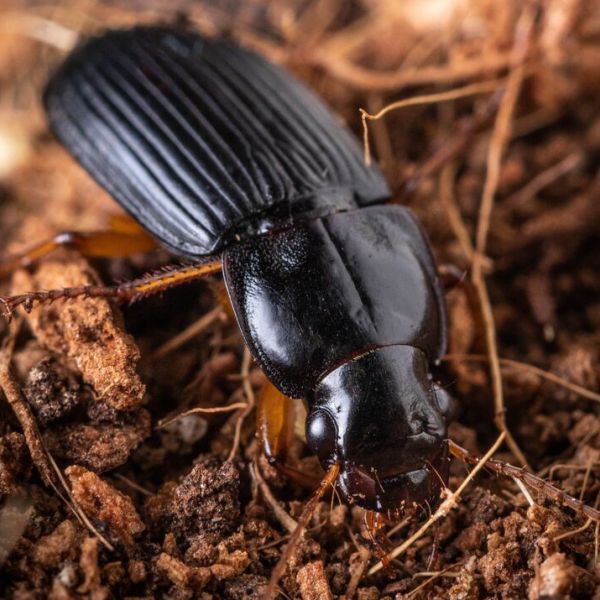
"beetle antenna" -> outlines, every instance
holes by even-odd
[[[332,500],[334,496],[335,497],[340,505],[344,504],[343,503],[339,493],[337,489],[337,477],[336,479],[331,486],[332,488]]]
[[[305,529],[321,498],[329,486],[333,484],[337,478],[339,471],[339,464],[335,463],[327,472],[316,490],[306,504],[298,520],[298,524],[285,548],[282,553],[278,562],[272,573],[271,577],[264,596],[265,600],[275,600],[277,584],[283,575]]]
[[[522,468],[518,467],[506,462],[495,459],[486,459],[485,466],[497,475],[502,475],[516,479],[527,485],[540,494],[562,505],[567,506],[579,514],[587,517],[600,524],[600,510],[586,504],[581,500],[570,495],[564,492],[552,484]],[[478,463],[483,459],[463,448],[451,440],[449,440],[449,448],[452,455],[469,463],[474,464]]]
[[[447,485],[447,483],[442,476],[438,470],[431,462],[431,461],[427,460],[426,462],[433,472],[437,477],[442,485],[442,489],[446,489]]]

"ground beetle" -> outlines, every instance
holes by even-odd
[[[445,353],[447,325],[443,291],[428,241],[412,213],[405,207],[382,204],[392,195],[379,169],[364,163],[358,143],[313,94],[287,73],[256,54],[227,41],[208,39],[195,33],[167,27],[141,27],[110,32],[86,42],[69,56],[47,86],[44,100],[51,127],[65,147],[141,226],[164,246],[194,264],[115,287],[91,286],[33,293],[1,300],[6,310],[61,298],[96,295],[130,300],[222,269],[229,297],[248,348],[271,382],[286,396],[306,399],[309,409],[306,440],[325,468],[339,465],[339,487],[348,500],[375,511],[397,510],[407,502],[434,505],[447,470],[446,440],[450,398],[435,385],[429,369]],[[71,245],[92,256],[118,254],[123,231],[111,238],[105,233],[62,235],[7,264],[23,265],[59,245]]]

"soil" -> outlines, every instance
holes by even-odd
[[[47,131],[39,101],[43,83],[79,31],[83,35],[105,27],[157,21],[187,21],[210,35],[229,35],[283,64],[315,90],[361,136],[360,106],[374,113],[390,102],[500,78],[499,87],[522,68],[514,110],[509,112],[482,266],[491,306],[499,356],[537,367],[596,393],[600,386],[600,179],[600,4],[591,0],[551,0],[541,3],[480,1],[424,2],[308,0],[211,3],[60,0],[54,4],[7,0],[0,17],[0,254],[14,253],[61,230],[98,230],[120,209],[63,150]],[[181,332],[218,307],[219,282],[198,282],[123,308],[101,299],[54,304],[16,315],[11,325],[1,321],[0,415],[0,596],[7,598],[213,598],[263,598],[272,571],[311,492],[284,477],[261,459],[253,413],[247,409],[192,414],[160,426],[164,420],[194,407],[213,408],[251,401],[259,395],[266,379],[254,364],[245,370],[242,337],[225,309],[184,343],[165,348]],[[454,509],[385,569],[369,576],[381,550],[372,543],[362,510],[326,496],[319,504],[279,584],[284,598],[547,599],[599,597],[598,524],[554,500],[483,470],[469,483]],[[491,159],[487,153],[509,104],[502,88],[444,102],[400,108],[369,124],[370,144],[393,188],[393,200],[410,206],[421,220],[440,264],[453,264],[467,274],[448,294],[450,356],[435,374],[458,400],[459,412],[449,437],[474,452],[484,453],[496,439],[493,390],[486,359],[464,360],[464,355],[487,356],[490,333],[470,268]],[[600,423],[598,402],[517,365],[504,365],[502,379],[507,426],[533,471],[593,507],[600,492]],[[127,259],[89,261],[71,251],[61,251],[0,281],[0,293],[130,279],[178,260],[161,250]],[[423,519],[386,524],[390,547],[398,546],[422,525]],[[293,451],[298,467],[314,473],[316,465],[300,436]],[[522,67],[514,60],[525,17],[532,10]],[[448,486],[453,491],[465,480],[467,466],[454,460]],[[518,458],[502,445],[496,457],[520,466]]]

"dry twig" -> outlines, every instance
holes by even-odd
[[[351,577],[345,595],[345,600],[353,600],[361,580],[366,570],[371,556],[371,552],[365,546],[355,543],[359,553],[359,563],[355,565],[353,570],[351,570]],[[353,535],[351,529],[349,534]]]
[[[482,75],[505,70],[511,63],[510,56],[506,54],[486,54],[483,58],[466,59],[458,63],[445,65],[423,66],[408,69],[404,68],[394,72],[378,72],[360,67],[340,58],[321,53],[309,57],[310,61],[322,67],[335,77],[356,88],[372,91],[398,91],[403,88],[425,85],[438,84],[446,84],[462,80],[475,79]]]
[[[80,37],[80,33],[52,19],[48,19],[34,14],[24,14],[20,12],[13,13],[5,13],[2,18],[0,29],[5,33],[18,33],[29,38],[54,47],[64,52],[71,50],[77,43]]]
[[[506,437],[506,432],[502,431],[495,442],[487,452],[468,475],[456,491],[452,493],[446,491],[446,497],[435,512],[429,518],[417,531],[404,542],[390,552],[386,558],[390,561],[401,555],[415,542],[422,537],[429,528],[439,520],[447,515],[452,508],[456,507],[462,493],[478,472],[485,466],[486,462],[490,459],[500,446]],[[368,574],[372,575],[381,570],[384,566],[383,560],[379,562],[369,570]]]
[[[581,151],[575,151],[568,155],[562,160],[541,172],[532,179],[522,188],[507,198],[502,203],[502,210],[509,211],[513,209],[518,205],[524,203],[531,198],[535,196],[543,189],[561,177],[567,174],[582,164],[584,157]]]
[[[465,150],[468,144],[496,112],[502,94],[500,90],[491,95],[489,99],[471,115],[458,120],[453,129],[440,143],[436,144],[437,148],[428,159],[426,159],[404,183],[402,187],[405,194],[412,193],[424,179],[432,175],[448,162]]]
[[[36,421],[31,410],[10,370],[10,364],[15,341],[15,333],[14,329],[4,340],[0,354],[0,387],[21,426],[32,460],[45,484],[49,486],[54,486],[54,479],[52,469],[48,461],[46,453]]]
[[[510,359],[502,358],[497,358],[501,367],[510,368],[531,373],[539,377],[562,387],[580,396],[596,402],[600,402],[600,394],[569,381],[551,372],[542,369],[533,365]],[[444,361],[452,361],[456,360],[468,362],[489,362],[489,356],[464,354],[447,354],[441,359]]]
[[[448,222],[456,238],[467,261],[472,261],[474,250],[469,234],[461,215],[454,196],[453,185],[455,174],[455,165],[451,162],[445,165],[440,174],[439,186],[440,194],[440,201],[446,212],[448,218]]]
[[[183,418],[192,414],[214,414],[231,412],[248,407],[246,402],[237,402],[229,405],[213,407],[196,407],[170,417],[168,417],[158,422],[156,428],[159,429],[163,428]]]
[[[277,564],[273,571],[267,588],[265,594],[265,600],[273,600],[275,597],[277,585],[284,573],[290,561],[304,531],[319,501],[326,491],[328,487],[333,485],[339,472],[339,467],[336,462],[325,475],[318,488],[306,504],[298,521],[298,525],[294,531],[288,543],[283,551]]]
[[[407,600],[415,595],[435,580],[445,575],[448,575],[451,570],[457,567],[463,566],[461,563],[451,565],[440,571],[432,574],[423,582],[415,588],[406,596]]]
[[[255,404],[255,395],[249,377],[250,366],[252,359],[251,355],[248,349],[244,347],[244,353],[241,370],[242,384],[246,400],[245,406],[241,410],[236,422],[233,442],[231,450],[227,460],[231,461],[235,456],[239,447],[242,426],[246,418],[254,408]]]
[[[257,462],[250,463],[249,468],[251,476],[256,482],[262,494],[265,501],[273,511],[274,515],[279,522],[290,534],[294,532],[298,525],[298,523],[283,509],[278,501],[274,497],[270,489],[262,476]]]
[[[506,433],[506,440],[510,449],[521,464],[528,466],[528,462],[507,428],[503,392],[502,379],[498,355],[494,317],[483,270],[483,263],[493,204],[499,179],[502,156],[510,134],[510,126],[518,97],[520,92],[525,70],[524,64],[529,44],[529,39],[533,24],[533,15],[530,8],[525,8],[518,22],[511,57],[512,68],[508,78],[505,92],[502,98],[488,150],[486,179],[484,184],[476,236],[475,252],[473,256],[471,275],[472,281],[477,293],[485,327],[485,334],[491,374],[496,418],[495,422],[499,430]]]
[[[371,157],[368,125],[367,121],[380,119],[390,112],[402,108],[419,105],[445,102],[482,93],[487,93],[496,91],[502,84],[503,80],[497,79],[480,82],[451,90],[434,94],[423,95],[400,100],[387,105],[375,114],[371,114],[361,108],[360,111],[363,130],[364,158],[366,164],[371,164]]]
[[[216,321],[222,316],[222,308],[219,305],[204,315],[181,332],[163,344],[155,350],[151,357],[152,359],[161,358],[180,347],[201,333],[205,331]]]

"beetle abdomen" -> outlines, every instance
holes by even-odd
[[[395,345],[418,346],[432,362],[441,357],[445,350],[445,312],[443,296],[430,250],[424,235],[409,210],[398,206],[376,206],[299,223],[293,227],[231,246],[224,252],[224,274],[231,300],[246,342],[267,375],[285,394],[294,397],[304,397],[325,374],[353,357],[374,348]]]
[[[289,74],[254,53],[227,41],[206,39],[197,34],[169,28],[143,27],[109,32],[86,43],[70,55],[49,84],[44,98],[50,124],[59,139],[100,184],[154,236],[176,252],[190,257],[207,255],[223,248],[235,235],[253,234],[300,213],[319,216],[358,205],[365,205],[389,198],[388,186],[377,168],[364,165],[359,144],[318,99]]]

